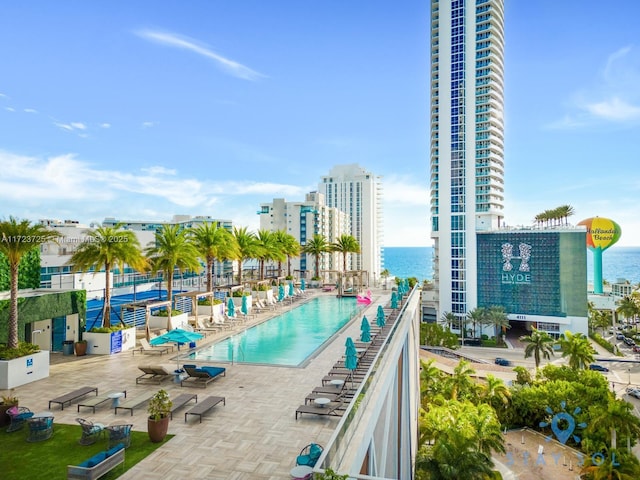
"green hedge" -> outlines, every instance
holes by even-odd
[[[19,267],[18,289],[33,288],[39,288],[40,284],[40,253],[39,248],[35,248],[22,256]],[[6,291],[10,290],[10,274],[8,260],[4,254],[0,253],[0,291]]]

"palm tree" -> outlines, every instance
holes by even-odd
[[[624,451],[619,451],[613,448],[609,449],[605,448],[604,452],[600,452],[603,457],[601,463],[597,464],[593,464],[591,458],[588,458],[588,463],[585,464],[580,471],[581,478],[588,478],[591,480],[636,480],[640,472],[637,465],[636,457],[632,455],[625,455]]]
[[[259,258],[260,254],[260,247],[254,233],[249,231],[246,227],[233,227],[233,233],[238,249],[238,283],[242,285],[243,265],[246,260],[254,258]]]
[[[452,375],[444,381],[448,396],[451,400],[468,399],[475,402],[477,400],[479,388],[477,384],[473,381],[471,377],[475,372],[468,361],[464,360],[460,360],[457,366],[455,367]]]
[[[449,330],[451,330],[452,324],[458,320],[458,317],[452,312],[443,312],[441,319],[445,324]]]
[[[259,264],[259,278],[260,280],[264,279],[264,274],[265,262],[276,259],[285,259],[284,255],[280,253],[278,244],[277,243],[275,235],[271,231],[264,229],[259,229],[256,235],[256,242],[259,248],[256,253]]]
[[[484,307],[475,308],[467,313],[467,317],[468,321],[472,323],[473,327],[473,337],[477,339],[476,330],[476,326],[479,322],[481,325],[486,317],[487,311]]]
[[[637,299],[633,296],[626,296],[620,300],[616,312],[623,316],[626,319],[635,319],[640,313],[640,306]]]
[[[126,264],[138,271],[144,271],[148,265],[142,253],[140,243],[134,232],[129,230],[125,230],[123,224],[119,223],[113,226],[102,226],[86,232],[86,240],[80,244],[68,262],[76,272],[80,271],[87,272],[92,269],[96,272],[104,268],[105,276],[105,289],[102,319],[104,327],[110,327],[111,295],[111,278],[113,269],[118,268],[123,272]]]
[[[155,273],[162,271],[166,279],[167,287],[167,299],[170,303],[168,310],[167,328],[172,329],[171,319],[171,315],[173,307],[173,284],[174,272],[176,268],[182,273],[187,270],[196,271],[200,271],[199,253],[190,235],[189,230],[183,229],[178,225],[162,225],[164,226],[155,233],[155,245],[150,246],[145,250],[151,263],[152,272]]]
[[[384,289],[388,288],[387,287],[387,280],[390,275],[391,275],[388,269],[387,270],[386,268],[381,271],[380,276],[384,281]]]
[[[589,339],[580,333],[573,333],[567,330],[557,342],[560,345],[563,352],[561,356],[569,358],[568,363],[571,368],[576,369],[586,369],[590,363],[594,362],[594,354],[595,352],[589,341]]]
[[[320,278],[319,271],[319,265],[322,254],[328,252],[330,247],[325,238],[325,237],[319,234],[314,234],[311,240],[310,239],[302,249],[303,253],[310,254],[315,257],[315,269],[314,278]]]
[[[330,250],[333,251],[342,253],[343,259],[343,273],[347,271],[347,254],[352,253],[360,254],[360,246],[356,238],[351,235],[343,234],[330,246]]]
[[[238,249],[234,239],[229,231],[213,222],[205,222],[190,230],[194,245],[200,256],[206,263],[206,270],[207,274],[206,283],[206,288],[207,292],[211,292],[213,287],[212,282],[214,271],[215,260],[217,259],[218,261],[237,258],[238,254]]]
[[[607,429],[610,431],[610,446],[613,450],[617,448],[617,434],[619,433],[627,437],[627,439],[636,438],[640,437],[640,420],[633,413],[633,406],[629,403],[621,399],[612,399],[604,406],[594,406],[594,411],[591,421],[590,428]]]
[[[505,309],[501,306],[495,305],[490,307],[486,310],[486,314],[483,320],[486,325],[493,326],[497,344],[502,343],[503,333],[505,329],[511,328]]]
[[[19,266],[21,258],[32,250],[47,242],[54,241],[61,235],[57,232],[46,229],[44,225],[36,224],[32,225],[28,220],[19,220],[10,216],[9,220],[0,221],[0,250],[8,259],[10,274],[10,305],[7,347],[13,349],[18,348],[18,298]]]
[[[283,230],[277,230],[274,234],[276,242],[279,246],[282,253],[286,256],[287,262],[287,276],[291,276],[291,258],[296,257],[300,255],[301,247],[296,238],[292,235]],[[278,275],[281,276],[281,262],[279,262]]]
[[[509,389],[505,384],[503,380],[488,373],[485,384],[482,387],[479,397],[493,407],[497,412],[498,408],[506,408],[508,405],[511,397],[511,393]]]
[[[536,367],[536,372],[538,371],[541,359],[541,356],[548,360],[554,355],[553,344],[554,346],[555,340],[546,332],[537,330],[536,328],[532,328],[531,335],[521,336],[519,340],[527,344],[525,348],[525,358],[529,358],[533,355]]]

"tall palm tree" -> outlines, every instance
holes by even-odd
[[[97,272],[104,268],[105,276],[105,289],[102,318],[104,327],[111,327],[110,313],[111,309],[111,284],[112,270],[119,267],[122,272],[127,265],[140,272],[145,270],[148,264],[142,253],[141,244],[133,231],[124,229],[123,224],[119,223],[113,226],[101,226],[94,230],[86,231],[86,241],[80,243],[68,262],[72,267],[73,271],[87,272],[92,269]]]
[[[505,384],[503,380],[492,375],[488,374],[485,382],[482,386],[479,397],[493,407],[496,411],[500,408],[506,408],[510,402],[511,394],[510,389]]]
[[[47,242],[57,241],[60,233],[46,229],[44,225],[32,224],[27,220],[18,220],[11,216],[8,220],[0,221],[0,250],[8,259],[10,274],[10,306],[7,343],[7,348],[18,348],[18,298],[19,266],[21,258],[32,250]]]
[[[234,239],[229,231],[213,222],[205,222],[190,230],[190,235],[192,235],[194,245],[200,256],[206,263],[206,270],[207,274],[206,283],[206,291],[212,292],[212,280],[214,273],[215,260],[221,261],[229,259],[235,259],[238,255],[238,249]]]
[[[384,281],[384,289],[388,288],[387,287],[387,280],[390,275],[391,275],[389,270],[385,268],[381,271],[380,276]]]
[[[483,324],[487,315],[487,310],[483,307],[477,307],[467,313],[467,319],[472,323],[473,327],[473,338],[477,338],[476,326],[479,322],[479,324]]]
[[[455,367],[452,375],[444,381],[448,396],[452,400],[467,399],[474,402],[477,401],[479,391],[479,387],[471,377],[475,372],[468,361],[464,360],[460,360],[457,366]]]
[[[501,306],[495,305],[488,308],[485,312],[486,314],[483,320],[485,324],[494,327],[494,332],[497,344],[502,343],[503,333],[505,329],[509,329],[511,327],[505,309]]]
[[[166,279],[167,287],[167,299],[170,303],[168,310],[167,328],[171,330],[171,315],[173,307],[173,286],[174,272],[176,267],[180,273],[189,270],[196,272],[200,270],[199,253],[187,229],[183,229],[178,225],[164,225],[155,233],[155,244],[153,244],[146,249],[146,253],[151,263],[151,269],[153,273],[162,272]]]
[[[454,322],[457,322],[458,318],[453,312],[443,312],[441,319],[445,324],[450,331],[452,327],[452,326]]]
[[[277,230],[274,234],[276,242],[279,246],[282,253],[286,256],[287,264],[287,276],[291,276],[291,258],[299,256],[301,251],[301,246],[295,237],[284,230]],[[278,264],[278,275],[281,276],[281,261]]]
[[[243,265],[246,260],[259,258],[261,252],[261,248],[257,240],[256,235],[252,232],[248,231],[247,227],[233,227],[233,233],[238,249],[238,283],[242,285]]]
[[[325,237],[319,234],[314,234],[311,240],[307,241],[306,245],[302,249],[303,253],[310,254],[314,256],[315,260],[315,269],[314,278],[320,278],[319,271],[319,265],[321,256],[325,253],[329,251],[330,247],[325,238]]]
[[[536,372],[538,371],[541,360],[541,356],[545,359],[550,359],[554,354],[553,346],[556,341],[546,332],[532,328],[531,335],[521,336],[519,340],[527,344],[525,348],[525,358],[529,358],[533,355],[536,367]]]
[[[266,261],[281,259],[284,260],[284,256],[280,251],[276,238],[273,232],[265,229],[259,229],[256,235],[256,239],[259,250],[257,256],[259,263],[259,278],[260,280],[264,279],[265,274],[264,270]]]
[[[633,414],[633,406],[629,403],[621,399],[612,399],[604,406],[594,406],[594,410],[590,425],[593,428],[602,428],[609,429],[610,433],[610,448],[617,449],[617,434],[619,433],[629,439],[640,437],[640,419]]]
[[[631,319],[635,319],[640,313],[640,304],[637,298],[633,296],[624,296],[619,302],[616,312],[621,315],[627,320]]]
[[[580,333],[573,333],[567,330],[557,342],[561,347],[563,357],[568,357],[568,363],[571,368],[576,369],[586,369],[590,363],[594,361],[594,356],[595,352],[589,341],[589,339]]]
[[[347,271],[347,254],[352,253],[360,254],[360,246],[356,238],[351,235],[343,234],[332,245],[331,243],[330,249],[333,251],[342,253],[343,261],[343,273]]]

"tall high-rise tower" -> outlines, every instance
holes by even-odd
[[[499,228],[503,218],[504,136],[503,119],[504,93],[504,0],[431,0],[431,60],[430,149],[431,235],[434,242],[434,279],[437,292],[437,314],[439,319],[444,312],[452,312],[460,318],[477,306],[477,255],[476,232]]]
[[[319,187],[319,191],[324,194],[327,206],[338,208],[348,215],[351,225],[351,234],[359,242],[361,253],[357,255],[351,255],[351,270],[365,270],[369,272],[369,280],[373,282],[378,281],[381,270],[382,220],[382,187],[379,177],[355,164],[333,166],[328,175],[322,177]]]

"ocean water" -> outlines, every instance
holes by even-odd
[[[384,259],[383,267],[389,270],[391,275],[402,278],[415,277],[419,280],[432,279],[432,270],[433,247],[384,247],[383,251]],[[627,280],[634,284],[640,283],[640,247],[613,247],[603,252],[603,278],[610,283],[614,283],[619,279]],[[587,282],[593,282],[593,259],[591,251],[587,251]]]

